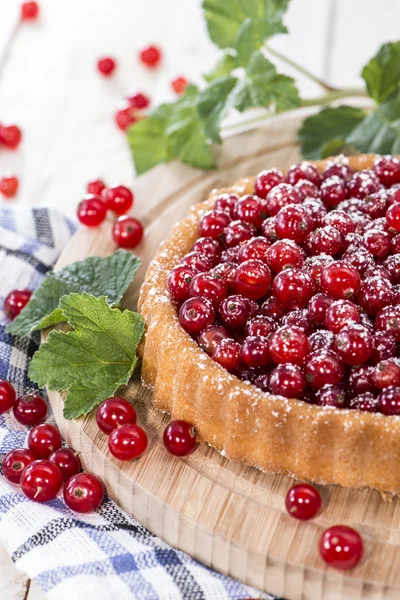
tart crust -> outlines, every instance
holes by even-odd
[[[170,237],[162,244],[149,266],[139,299],[139,308],[146,322],[146,333],[142,351],[142,381],[153,389],[153,402],[156,407],[171,414],[174,419],[183,419],[195,424],[200,438],[230,458],[243,461],[264,471],[282,473],[324,484],[339,484],[346,487],[367,487],[400,494],[400,417],[360,411],[310,405],[303,401],[278,397],[263,392],[248,382],[239,379],[212,360],[180,326],[175,308],[170,300],[167,285],[168,273],[189,250],[198,237],[198,224],[202,215],[213,207],[216,196],[222,192],[252,193],[254,178],[248,177],[240,180],[230,188],[212,191],[209,199],[192,207],[187,217],[175,226]],[[360,155],[348,158],[348,164],[355,170],[370,168],[376,155]],[[320,171],[327,165],[328,160],[314,162]]]

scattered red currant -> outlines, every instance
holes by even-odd
[[[291,487],[287,493],[285,503],[286,509],[290,515],[300,520],[309,520],[316,516],[321,507],[321,498],[317,489],[309,484],[303,483],[299,483]]]
[[[35,426],[43,422],[47,414],[47,406],[45,401],[40,395],[29,394],[18,398],[13,405],[13,413],[18,422],[27,426]]]
[[[34,20],[38,17],[39,11],[39,6],[37,2],[35,1],[26,1],[28,2],[23,2],[21,5],[21,20],[23,21],[30,20]]]
[[[102,193],[106,188],[104,181],[100,179],[95,179],[97,180],[92,180],[87,183],[86,190],[88,194],[99,195],[103,194]]]
[[[117,110],[114,116],[115,122],[117,126],[121,131],[126,132],[137,120],[137,116],[136,109],[132,106],[128,104],[128,105],[123,106]]]
[[[131,96],[128,96],[126,99],[129,105],[134,109],[139,110],[143,110],[149,107],[150,105],[150,98],[145,94],[141,92],[139,92]]]
[[[20,484],[21,474],[24,468],[31,463],[36,460],[36,457],[31,450],[23,448],[24,449],[16,449],[9,452],[4,458],[2,465],[3,476],[9,481],[13,483]]]
[[[122,248],[134,249],[138,246],[142,239],[144,234],[144,230],[140,221],[133,217],[127,216],[121,216],[114,222],[112,233],[113,238],[116,245]]]
[[[188,81],[185,77],[181,76],[172,80],[171,83],[172,90],[177,94],[179,95],[184,93],[188,85]]]
[[[38,502],[45,502],[54,499],[60,490],[63,482],[61,470],[56,464],[48,460],[36,460],[27,465],[22,472],[20,480],[21,489],[27,497]]]
[[[65,482],[63,494],[65,503],[70,509],[78,513],[90,513],[96,511],[100,506],[104,500],[105,490],[103,482],[96,475],[87,473],[78,473]]]
[[[11,409],[16,399],[16,393],[14,388],[8,381],[0,379],[0,415]]]
[[[21,290],[12,290],[6,297],[4,301],[4,311],[8,318],[12,320],[17,317],[22,310],[27,304],[32,296],[32,291],[25,289]]]
[[[88,227],[97,227],[105,220],[107,209],[106,203],[102,199],[102,197],[94,194],[87,194],[79,204],[77,210],[77,216],[79,221],[84,225]]]
[[[135,424],[136,422],[136,412],[130,403],[122,397],[112,397],[103,401],[98,408],[96,414],[96,420],[99,427],[104,433],[109,434],[119,425],[128,424],[128,423]]]
[[[80,459],[78,453],[69,448],[60,448],[52,453],[49,457],[49,460],[57,465],[61,471],[64,482],[74,475],[80,472],[82,467]]]
[[[361,559],[363,554],[363,541],[359,534],[353,529],[347,526],[342,525],[338,525],[329,528],[322,534],[319,545],[320,554],[324,561],[329,565],[337,569],[342,570],[350,569],[357,565]]]
[[[47,424],[42,424],[35,427],[29,432],[28,439],[28,448],[34,453],[37,458],[48,458],[55,451],[61,448],[62,442],[62,438],[58,429],[53,424],[45,423]]]
[[[104,76],[106,77],[110,77],[114,72],[117,66],[117,64],[114,58],[107,56],[103,57],[101,57],[97,62],[97,68],[100,73]]]
[[[15,196],[18,192],[19,182],[17,177],[13,176],[5,176],[0,179],[0,192],[3,196],[7,198],[11,198]]]
[[[196,446],[197,441],[195,428],[189,423],[182,420],[177,420],[172,422],[164,429],[163,441],[166,448],[170,453],[176,456],[186,456],[192,453]]]
[[[134,203],[134,195],[130,189],[123,185],[114,185],[107,188],[103,191],[102,196],[107,207],[107,209],[112,211],[118,215],[122,215],[128,212],[132,207]]]
[[[138,425],[128,423],[117,427],[112,431],[108,439],[109,450],[115,458],[125,461],[135,459],[142,455],[146,450],[148,443],[148,439],[144,430]]]
[[[149,46],[140,51],[139,57],[141,62],[148,68],[156,68],[160,64],[162,57],[161,49],[154,45],[149,45]]]

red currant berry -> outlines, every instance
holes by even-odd
[[[308,303],[315,291],[313,281],[308,273],[299,269],[287,269],[277,274],[273,282],[273,294],[280,304],[289,309],[300,308],[304,308]]]
[[[266,198],[271,189],[280,184],[284,182],[283,176],[281,172],[275,169],[271,169],[269,170],[265,170],[260,172],[257,176],[254,183],[254,191],[257,196],[263,199]]]
[[[304,269],[308,272],[312,279],[317,290],[321,290],[321,275],[323,270],[325,266],[334,262],[334,258],[328,255],[323,254],[306,258],[304,265]]]
[[[260,336],[251,336],[244,339],[243,344],[242,344],[240,357],[243,364],[247,367],[251,368],[264,367],[270,362],[270,356],[268,346],[268,340]]]
[[[195,270],[196,273],[201,272],[205,272],[212,268],[212,260],[207,256],[196,251],[187,254],[181,259],[180,264],[184,266],[190,267]]]
[[[395,356],[397,347],[396,341],[392,335],[383,331],[377,331],[374,335],[374,350],[371,356],[371,361],[376,364],[381,361]]]
[[[245,326],[250,316],[250,308],[248,299],[238,295],[231,295],[222,302],[219,308],[220,317],[223,322],[228,328],[239,329]]]
[[[205,329],[213,323],[215,315],[212,305],[209,301],[200,297],[195,297],[187,300],[183,303],[179,311],[179,321],[182,327],[191,335],[198,335],[204,329]]]
[[[374,170],[382,184],[388,187],[400,182],[400,162],[398,158],[388,155],[387,156],[383,156],[375,158]]]
[[[394,295],[393,287],[389,281],[378,276],[379,277],[368,277],[362,284],[357,298],[360,305],[368,315],[375,316],[385,307],[393,304],[395,296]]]
[[[16,149],[19,145],[21,141],[22,137],[22,133],[20,128],[16,125],[0,125],[0,145],[4,145],[7,149]]]
[[[392,205],[393,203],[398,202],[400,201],[400,185],[396,184],[386,191],[387,203],[388,205]]]
[[[235,208],[237,203],[239,199],[239,196],[235,194],[224,193],[217,195],[215,202],[215,210],[219,212],[226,212],[232,219],[233,217]]]
[[[234,277],[234,290],[238,293],[252,300],[256,300],[264,296],[270,288],[271,282],[271,274],[268,266],[259,260],[253,259],[242,263],[236,269]]]
[[[328,309],[332,303],[332,299],[326,295],[321,293],[319,293],[312,297],[309,303],[308,309],[310,318],[315,325],[325,325],[325,317]]]
[[[258,229],[267,216],[264,210],[264,206],[260,199],[252,195],[244,195],[237,202],[234,211],[234,218],[253,225],[257,229]]]
[[[69,448],[60,448],[54,452],[49,456],[49,460],[57,465],[61,471],[62,475],[64,481],[66,481],[71,477],[76,474],[80,471],[82,467],[80,459],[76,452]]]
[[[23,448],[24,449],[15,449],[8,453],[4,458],[2,465],[3,476],[10,482],[18,484],[20,483],[21,474],[24,468],[31,463],[36,460],[36,457],[31,450]]]
[[[306,381],[315,389],[319,389],[326,385],[338,385],[342,380],[344,376],[344,370],[341,362],[338,356],[334,352],[327,350],[318,350],[309,354],[306,360],[305,369]]]
[[[276,216],[272,217],[270,217],[265,220],[262,224],[261,228],[261,232],[264,238],[266,238],[269,242],[273,243],[273,242],[277,241],[278,238],[275,227],[276,223]]]
[[[261,306],[260,313],[265,316],[269,317],[277,321],[285,314],[286,310],[283,306],[279,304],[275,297],[271,297],[265,301]]]
[[[341,329],[341,330],[336,336],[334,346],[335,350],[342,359],[344,363],[352,365],[358,365],[367,361],[370,357],[373,351],[374,345],[373,335],[363,326],[359,324],[351,324]]]
[[[135,424],[123,424],[125,425],[118,426],[109,434],[108,443],[109,449],[114,457],[120,460],[129,460],[136,459],[144,453],[148,444],[148,439],[145,431],[139,426]]]
[[[58,429],[53,424],[45,423],[47,424],[42,424],[35,427],[29,432],[28,439],[28,448],[34,453],[37,458],[48,458],[52,452],[61,448],[62,442],[62,438]]]
[[[212,356],[213,360],[226,369],[228,372],[233,373],[237,371],[239,367],[240,363],[240,355],[241,347],[239,343],[234,341],[232,338],[225,338],[218,343],[215,347],[213,351]]]
[[[302,201],[313,198],[319,198],[320,194],[319,187],[313,183],[305,179],[300,179],[294,186],[299,196]]]
[[[360,207],[361,212],[365,213],[373,219],[383,218],[385,216],[387,205],[387,196],[385,191],[381,189],[381,191],[370,195],[365,197],[364,201]]]
[[[379,180],[374,171],[368,170],[363,170],[355,173],[347,183],[348,195],[351,197],[362,199],[371,194],[378,192],[382,186]]]
[[[209,237],[203,237],[198,239],[195,243],[192,248],[192,252],[197,252],[206,256],[211,260],[213,265],[221,258],[221,254],[222,250],[221,246],[217,240]]]
[[[11,409],[16,399],[16,393],[14,388],[8,381],[0,379],[0,415]]]
[[[280,210],[280,209],[289,204],[299,204],[301,200],[299,195],[293,186],[286,183],[281,183],[271,189],[267,196],[265,205],[266,211],[269,216],[273,216],[277,214]]]
[[[276,216],[275,229],[279,238],[284,238],[292,240],[297,243],[300,244],[304,242],[312,228],[312,222],[305,208],[301,205],[294,204],[290,204],[283,207]]]
[[[112,211],[118,215],[122,215],[128,212],[132,208],[134,201],[134,196],[130,189],[125,186],[121,185],[114,185],[104,190],[102,196],[106,204],[108,210]]]
[[[396,232],[400,232],[400,203],[396,203],[391,205],[388,209],[386,213],[386,219],[388,226],[396,231]]]
[[[266,374],[262,374],[257,376],[251,383],[261,390],[265,392],[270,392],[269,383],[269,376],[266,372]]]
[[[136,111],[129,103],[126,107],[126,104],[116,111],[114,118],[117,126],[121,131],[126,132],[137,120],[137,116]]]
[[[372,229],[370,229],[364,233],[363,238],[363,242],[367,250],[374,256],[380,258],[384,257],[390,252],[391,248],[391,237],[388,232]]]
[[[390,281],[394,284],[400,284],[400,255],[392,255],[387,258],[384,262],[384,266],[389,273]]]
[[[222,236],[224,243],[227,248],[233,248],[245,242],[250,239],[254,236],[255,230],[253,226],[249,223],[243,221],[237,220],[231,222],[226,228]]]
[[[400,235],[394,235],[396,236],[392,238],[391,243],[391,252],[394,254],[399,254],[400,252]]]
[[[127,216],[124,215],[118,218],[113,225],[112,234],[115,244],[120,247],[123,248],[133,249],[137,247],[142,240],[144,233],[143,227],[140,221],[133,217]]]
[[[60,490],[63,482],[61,470],[56,464],[48,460],[35,460],[26,466],[22,471],[20,481],[21,489],[27,497],[38,502],[45,502],[54,499]]]
[[[321,227],[325,224],[325,219],[327,214],[327,210],[323,204],[319,199],[313,198],[306,198],[302,205],[307,212],[311,220],[313,229]]]
[[[39,11],[39,6],[37,2],[35,1],[26,1],[28,2],[23,2],[21,5],[21,20],[23,21],[30,20],[34,20],[38,17]]]
[[[261,336],[267,338],[276,330],[277,326],[276,321],[272,318],[260,315],[248,321],[246,325],[245,334],[247,337],[252,336]]]
[[[319,187],[321,178],[316,167],[310,162],[303,161],[303,162],[291,166],[288,171],[285,178],[286,182],[294,186],[299,180],[304,179],[310,181]]]
[[[353,303],[347,300],[338,300],[333,302],[327,309],[324,322],[328,329],[335,334],[340,332],[344,327],[350,323],[360,323],[360,312],[358,307]]]
[[[209,300],[212,304],[214,308],[218,308],[219,304],[228,296],[228,289],[223,280],[210,273],[198,273],[192,280],[190,284],[189,293],[190,296],[197,296]]]
[[[377,412],[378,408],[377,400],[372,392],[365,392],[351,399],[349,403],[349,408],[369,412]]]
[[[99,195],[103,194],[102,193],[106,188],[104,181],[100,179],[95,179],[97,180],[92,180],[87,183],[86,190],[88,194]]]
[[[288,363],[302,365],[310,351],[310,345],[307,336],[303,330],[295,326],[282,326],[273,333],[269,340],[269,349],[271,357],[277,364]]]
[[[105,490],[103,482],[96,475],[87,473],[78,473],[70,478],[65,484],[63,494],[66,505],[72,510],[78,513],[88,513],[96,511],[102,503],[104,499]]]
[[[17,177],[13,176],[6,176],[0,179],[0,192],[4,197],[8,198],[12,198],[17,194],[19,185],[19,181]]]
[[[92,194],[87,194],[79,204],[77,210],[77,216],[79,221],[84,225],[88,227],[98,227],[105,219],[107,211],[107,206],[100,196]]]
[[[139,56],[141,61],[146,67],[151,68],[156,68],[160,64],[162,56],[161,49],[154,45],[151,45],[141,50]]]
[[[317,350],[329,350],[333,349],[334,339],[334,335],[332,332],[324,330],[319,330],[309,336],[309,340],[312,353]]]
[[[346,181],[351,178],[353,172],[351,168],[346,164],[333,162],[328,164],[324,171],[322,175],[323,180],[327,179],[334,176],[337,176]]]
[[[304,260],[304,255],[302,250],[293,240],[278,240],[267,249],[266,256],[266,261],[268,265],[273,272],[278,273],[289,268],[301,268]]]
[[[325,530],[321,537],[319,545],[319,549],[322,559],[329,565],[340,570],[345,570],[353,568],[361,560],[363,553],[363,543],[359,534],[352,528],[342,525],[336,525]]]
[[[400,359],[394,358],[389,358],[378,363],[375,368],[373,374],[372,378],[375,386],[380,389],[384,389],[388,387],[396,387],[400,386]]]
[[[178,303],[184,302],[189,296],[190,284],[197,271],[192,267],[185,265],[174,267],[168,277],[168,289],[172,300]]]
[[[240,263],[253,259],[257,259],[263,261],[261,262],[267,263],[267,250],[271,245],[269,241],[260,235],[259,237],[255,237],[245,242],[240,246],[238,254],[238,258]]]
[[[319,228],[310,233],[305,243],[306,252],[310,255],[314,255],[325,254],[335,256],[341,249],[342,240],[341,235],[337,229],[329,225]]]
[[[186,456],[192,453],[196,447],[197,441],[196,432],[192,424],[182,420],[177,420],[172,422],[164,429],[163,441],[166,448],[170,453],[176,456]]]
[[[388,387],[383,390],[378,397],[377,402],[377,410],[387,416],[400,415],[400,387]]]
[[[19,397],[15,402],[13,406],[13,413],[18,422],[27,426],[35,426],[43,422],[47,414],[47,406],[45,401],[41,396],[29,394],[29,395]]]
[[[344,181],[338,177],[335,176],[324,180],[320,188],[321,198],[324,204],[328,208],[332,208],[337,206],[341,202],[345,200],[347,196],[347,192],[346,185]]]
[[[375,392],[375,387],[373,379],[374,367],[370,365],[359,365],[352,367],[349,375],[348,382],[349,389],[352,396],[357,396],[364,393],[369,392]]]
[[[222,340],[230,337],[228,332],[224,327],[217,325],[212,325],[206,329],[201,332],[197,340],[198,344],[207,354],[211,356],[215,348]]]
[[[110,77],[114,72],[117,66],[115,59],[111,57],[105,56],[106,57],[101,57],[97,62],[97,68],[100,73],[104,76],[106,77]]]
[[[134,109],[137,110],[143,110],[149,107],[150,103],[150,98],[145,94],[141,92],[139,92],[135,94],[126,98],[127,103]]]
[[[326,266],[321,273],[321,288],[326,294],[335,299],[342,299],[354,297],[359,291],[361,283],[360,277],[356,269],[342,261],[337,261]]]
[[[296,309],[285,314],[280,321],[280,325],[286,325],[290,327],[294,326],[298,327],[304,331],[308,335],[314,331],[314,326],[310,319],[310,315],[308,309]]]
[[[214,210],[215,211],[210,211],[204,214],[200,221],[199,226],[199,231],[201,236],[206,237],[210,237],[214,239],[220,239],[225,229],[229,224],[231,220],[229,216],[226,212],[221,212]]]
[[[352,267],[358,272],[360,276],[363,276],[367,269],[375,267],[375,262],[373,256],[363,247],[358,247],[350,246],[342,256],[342,261],[344,261],[347,265]]]
[[[316,516],[321,507],[321,498],[317,489],[309,484],[303,483],[299,483],[291,487],[287,493],[285,501],[286,511],[292,516],[300,520],[309,520]]]
[[[12,320],[17,317],[22,310],[28,303],[32,295],[32,291],[24,289],[25,290],[12,290],[6,297],[4,301],[4,311],[7,317]]]
[[[376,331],[380,331],[390,333],[396,341],[396,342],[400,342],[400,306],[390,306],[381,310],[376,317],[375,326]]]
[[[346,395],[342,387],[330,385],[327,385],[317,391],[315,395],[316,404],[320,406],[328,406],[337,408],[341,409],[347,407],[347,400]]]
[[[271,373],[269,377],[269,387],[273,394],[289,398],[302,398],[306,387],[306,382],[304,374],[302,370],[298,365],[288,363],[286,364],[279,364]]]
[[[135,424],[136,422],[136,412],[130,403],[122,397],[112,397],[103,401],[98,408],[96,414],[96,418],[97,424],[101,431],[107,434],[109,434],[119,425],[130,423]]]
[[[355,232],[355,226],[350,216],[341,210],[335,210],[330,212],[325,216],[324,223],[326,225],[330,225],[336,229],[344,236],[351,233]]]
[[[188,81],[185,77],[181,76],[176,78],[171,81],[171,87],[174,92],[178,95],[180,95],[184,93],[187,87],[189,82]]]

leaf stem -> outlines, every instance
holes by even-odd
[[[289,65],[296,70],[301,73],[309,79],[313,81],[328,92],[333,92],[339,89],[333,86],[332,86],[320,78],[309,71],[309,70],[302,66],[292,59],[271,48],[269,45],[265,44],[264,49],[277,58]]]

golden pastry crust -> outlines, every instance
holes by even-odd
[[[198,237],[198,224],[202,215],[213,207],[216,195],[224,191],[236,191],[242,194],[252,192],[254,178],[244,178],[228,189],[213,191],[208,200],[194,206],[187,217],[176,225],[170,237],[163,243],[149,266],[140,296],[139,307],[147,326],[143,352],[142,378],[144,383],[152,387],[155,407],[170,412],[174,419],[183,419],[195,424],[200,438],[230,458],[239,460],[265,471],[286,473],[298,478],[325,484],[339,484],[346,487],[369,487],[400,494],[400,491],[400,417],[353,410],[339,410],[334,408],[311,405],[299,400],[277,397],[263,392],[248,382],[239,379],[214,362],[180,326],[175,308],[170,301],[167,286],[168,273],[189,250]],[[371,154],[348,158],[348,164],[355,170],[370,168],[375,157]],[[315,162],[321,171],[329,160]]]

